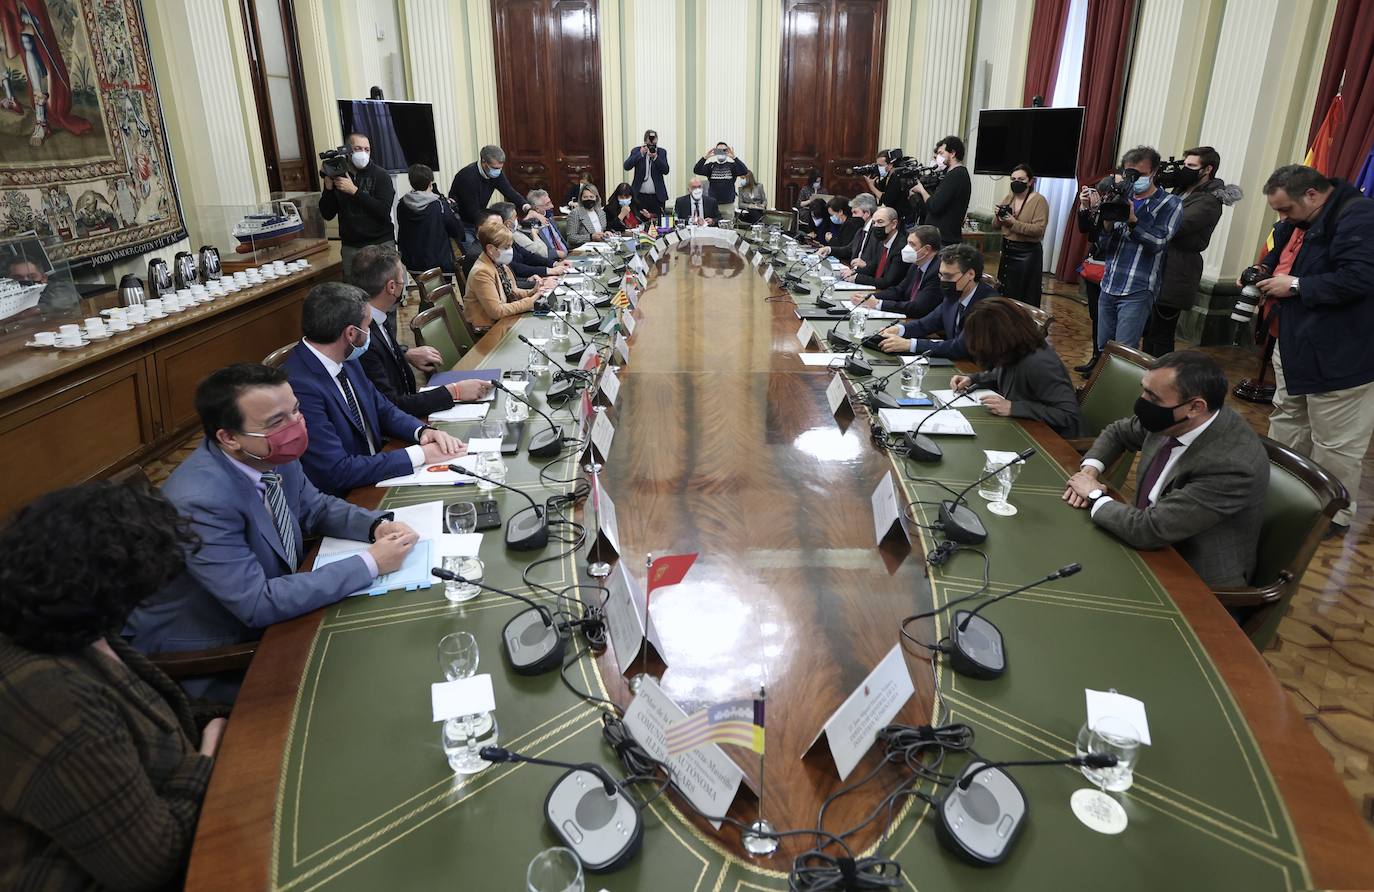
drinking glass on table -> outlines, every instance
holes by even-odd
[[[473,583],[482,581],[485,566],[476,557],[449,555],[442,558],[442,568],[462,578],[457,580],[445,580],[444,591],[446,599],[454,603],[462,603],[477,597],[481,592],[480,586]],[[474,582],[466,582],[461,580],[471,580]]]
[[[1082,767],[1081,771],[1086,778],[1104,791],[1123,792],[1133,786],[1133,768],[1138,761],[1141,742],[1139,732],[1129,720],[1115,716],[1101,716],[1091,725],[1085,724],[1079,732],[1076,744],[1076,755],[1081,757],[1091,753],[1115,755],[1118,763],[1113,767],[1098,768]]]
[[[517,423],[526,420],[529,415],[529,408],[527,404],[521,400],[507,393],[504,405],[505,415],[507,423]]]
[[[572,850],[562,847],[553,847],[540,852],[530,862],[527,869],[527,892],[584,892],[584,882],[581,864],[577,856]]]
[[[498,452],[486,452],[479,457],[475,470],[480,476],[477,481],[478,489],[484,492],[491,492],[498,488],[498,484],[503,483],[506,477],[507,468],[505,463]]]
[[[470,632],[460,630],[446,635],[440,640],[437,651],[439,664],[446,680],[453,681],[470,677],[475,674],[480,662],[480,653],[476,639]]]
[[[996,495],[992,500],[988,507],[991,512],[1003,516],[1014,516],[1017,512],[1016,507],[1007,501],[1014,482],[1020,471],[1022,463],[1018,462],[1001,468],[992,479]]]
[[[1001,495],[1000,486],[995,478],[996,469],[1005,462],[988,457],[979,477],[985,476],[989,477],[978,485],[977,492],[979,496],[991,502],[999,499]]]
[[[904,397],[911,399],[920,399],[925,396],[921,389],[926,371],[926,364],[922,359],[906,364],[901,374],[901,389]]]
[[[476,518],[476,512],[475,505],[468,501],[459,501],[447,505],[445,509],[445,518],[446,528],[449,533],[458,534],[475,532]]]

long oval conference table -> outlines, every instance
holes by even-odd
[[[827,718],[897,643],[901,618],[980,590],[982,558],[966,551],[932,568],[934,502],[980,475],[986,450],[1038,449],[1013,487],[1014,518],[992,515],[976,495],[971,502],[987,525],[988,594],[1002,593],[1076,560],[1082,573],[1001,601],[986,612],[1005,635],[1009,671],[991,682],[957,676],[913,645],[902,651],[915,689],[896,722],[966,722],[982,758],[999,761],[1072,757],[1088,689],[1121,691],[1146,703],[1152,739],[1121,802],[1130,824],[1120,836],[1094,833],[1073,817],[1068,797],[1088,783],[1073,767],[1012,768],[1031,808],[1024,832],[1003,865],[979,868],[958,860],[937,841],[929,805],[909,797],[847,838],[853,850],[897,859],[904,889],[1374,889],[1370,836],[1323,752],[1263,660],[1185,562],[1173,551],[1137,552],[1123,546],[1059,499],[1079,456],[1045,426],[966,409],[976,437],[942,437],[944,461],[920,466],[874,448],[867,411],[836,421],[824,395],[835,371],[802,364],[796,307],[773,268],[744,243],[717,232],[662,247],[641,293],[618,399],[606,412],[617,430],[600,477],[618,517],[621,560],[642,586],[646,554],[700,552],[684,582],[654,593],[651,612],[663,649],[662,690],[687,711],[767,687],[765,815],[780,831],[814,828],[822,801],[843,786],[826,752],[803,754]],[[557,840],[543,820],[544,797],[561,771],[527,764],[500,764],[467,778],[450,772],[429,707],[439,638],[460,628],[474,632],[494,685],[501,746],[568,763],[594,761],[625,774],[601,735],[601,710],[551,674],[516,676],[502,661],[499,629],[522,605],[494,593],[454,606],[437,587],[355,598],[267,630],[235,705],[200,818],[186,885],[189,890],[523,889],[526,863]],[[792,858],[816,840],[788,836],[773,857],[749,858],[730,824],[717,832],[672,792],[647,806],[643,848],[626,867],[586,879],[587,890],[785,890]],[[508,552],[497,529],[482,539],[487,583],[551,603],[551,595],[521,578],[527,563],[548,556],[527,578],[557,590],[586,581],[587,553],[553,540],[542,552]],[[464,359],[460,368],[524,368],[528,350],[516,335],[547,332],[550,320],[526,317],[499,322]],[[571,640],[567,677],[572,686],[625,707],[632,697],[610,649],[598,656]],[[862,823],[905,776],[890,764],[825,810],[824,828],[839,834]],[[510,456],[508,481],[540,499],[570,490],[580,470],[576,451],[552,461]],[[909,515],[910,550],[877,545],[871,495],[889,474]],[[409,487],[353,493],[360,504],[389,506],[471,499],[471,488]],[[753,786],[758,782],[758,756],[726,746]],[[746,788],[729,814],[752,822],[759,802]],[[949,633],[944,616],[912,627],[927,642]],[[875,745],[849,777],[852,782],[880,765]],[[503,518],[524,506],[518,495],[497,492]],[[942,387],[953,370],[935,368],[925,388]],[[952,753],[942,770],[957,773],[966,756]],[[555,414],[573,430],[571,408]]]

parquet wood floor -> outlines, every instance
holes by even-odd
[[[1320,547],[1280,628],[1278,639],[1264,656],[1307,720],[1313,733],[1330,754],[1338,772],[1367,821],[1374,827],[1374,538],[1371,534],[1371,517],[1374,513],[1374,457],[1367,456],[1359,509],[1347,537],[1328,540]],[[1085,305],[1077,299],[1077,289],[1047,279],[1044,305],[1056,316],[1051,340],[1069,367],[1085,362],[1090,354],[1090,320]],[[1220,362],[1232,383],[1255,373],[1255,357],[1245,349],[1229,347],[1201,348]],[[198,432],[162,459],[147,466],[146,472],[157,485],[200,443]],[[1262,435],[1267,429],[1268,408],[1232,398],[1231,403]],[[404,318],[400,327],[403,341],[410,338]]]

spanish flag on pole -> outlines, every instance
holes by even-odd
[[[1335,133],[1344,120],[1343,97],[1338,93],[1334,98],[1312,143],[1303,159],[1302,164],[1315,169],[1327,176],[1331,175],[1331,149]],[[1272,252],[1274,246],[1272,226],[1266,237],[1266,242],[1261,258]]]
[[[668,756],[672,757],[709,743],[726,743],[746,747],[760,754],[764,753],[764,701],[760,699],[743,699],[720,703],[699,711],[670,725],[665,735]]]

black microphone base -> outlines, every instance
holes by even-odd
[[[844,367],[846,371],[854,375],[862,377],[872,376],[873,372],[871,364],[864,358],[855,354],[847,355]]]
[[[584,322],[582,326],[582,331],[588,333],[597,331],[601,325],[601,321],[599,318],[588,322]]]
[[[545,397],[550,406],[559,407],[563,406],[576,395],[577,382],[569,380],[562,380],[553,382],[546,392]]]
[[[506,547],[511,550],[524,551],[543,549],[548,543],[548,525],[544,507],[531,507],[516,513],[508,520],[506,528]]]
[[[854,343],[847,335],[843,334],[837,330],[832,330],[827,333],[827,341],[833,347],[840,350],[850,350],[854,348]]]
[[[512,668],[517,674],[534,675],[561,668],[565,653],[566,641],[556,626],[545,626],[544,617],[538,610],[531,608],[520,612],[507,622],[502,631],[503,649]]]
[[[946,500],[941,502],[939,514],[939,522],[946,538],[960,544],[973,545],[985,541],[987,537],[986,529],[976,512],[966,506]]]
[[[896,409],[901,408],[895,398],[884,390],[877,391],[871,391],[869,395],[869,403],[870,407],[873,411],[877,411],[881,409]]]
[[[967,611],[956,611],[950,633],[950,667],[959,674],[978,679],[992,679],[1001,676],[1007,668],[1003,637],[997,627],[980,615],[974,615]],[[967,620],[967,629],[962,627]]]
[[[904,439],[908,457],[914,460],[922,462],[937,462],[942,460],[943,454],[941,447],[929,436],[922,434],[914,434],[909,431],[904,434]]]
[[[579,768],[568,771],[555,784],[546,797],[544,806],[546,821],[557,837],[579,857],[587,873],[609,873],[625,865],[640,849],[643,837],[643,820],[638,808],[620,791],[608,797],[602,780],[590,771]]]
[[[938,808],[937,837],[944,846],[967,863],[979,866],[994,866],[1006,860],[1028,818],[1028,803],[1022,790],[1010,775],[998,767],[990,767],[978,773],[966,790],[961,790],[957,782]],[[970,762],[961,776],[966,775],[983,763],[976,760]]]
[[[586,343],[569,349],[564,353],[564,360],[569,364],[575,364],[580,361],[587,348]]]
[[[536,433],[532,436],[527,447],[527,452],[530,456],[543,458],[555,456],[563,449],[563,436],[560,429],[548,428]]]
[[[836,306],[836,302],[821,294],[814,299],[814,303],[819,307],[828,309]]]

